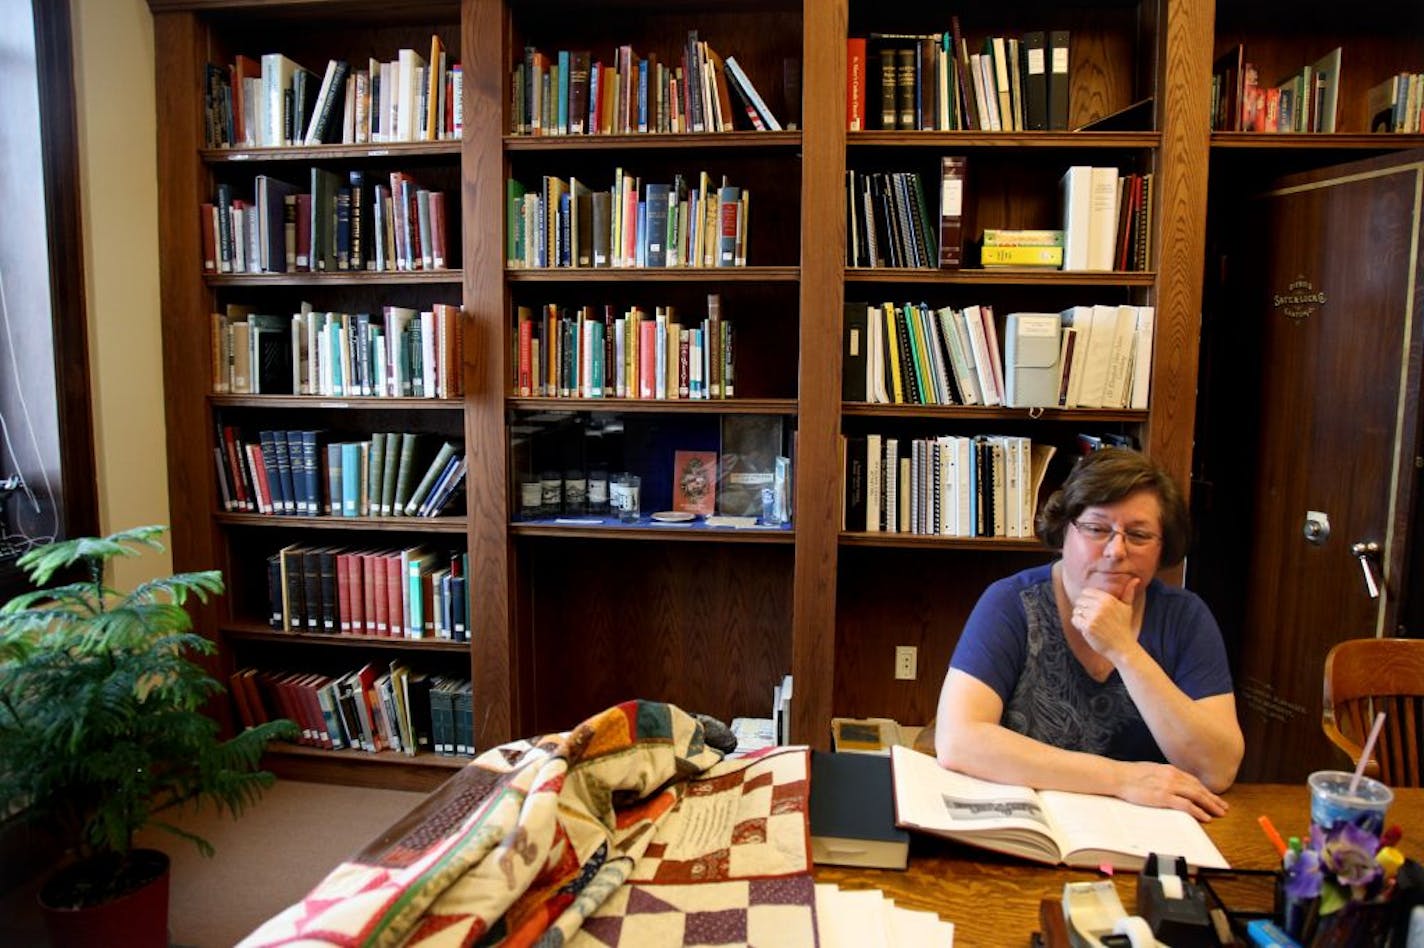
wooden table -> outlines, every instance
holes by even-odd
[[[955,946],[1027,946],[1030,934],[1037,929],[1040,899],[1060,896],[1065,882],[1096,880],[1097,872],[1047,867],[917,833],[912,840],[910,868],[902,871],[816,866],[815,881],[833,883],[847,889],[878,888],[901,906],[935,912],[955,925]],[[1206,825],[1207,832],[1230,864],[1237,869],[1270,869],[1279,867],[1279,859],[1256,822],[1261,813],[1269,816],[1283,836],[1307,834],[1309,818],[1308,792],[1302,784],[1239,784],[1224,796],[1231,808],[1227,815]],[[1397,789],[1387,822],[1400,825],[1405,833],[1400,849],[1418,860],[1424,852],[1424,789]],[[1119,895],[1130,913],[1136,898],[1135,874],[1122,874],[1117,879]]]

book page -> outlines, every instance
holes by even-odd
[[[1070,865],[1094,867],[1106,861],[1121,869],[1139,869],[1150,852],[1184,856],[1191,867],[1230,868],[1228,864],[1195,818],[1180,810],[1143,806],[1112,797],[1058,791],[1042,790],[1039,798],[1063,845],[1064,861]]]
[[[892,747],[892,772],[897,825],[1056,864],[1060,851],[1036,793],[1028,788],[984,781],[940,767],[935,758],[901,746]]]

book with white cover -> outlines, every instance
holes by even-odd
[[[1109,358],[1108,374],[1104,389],[1103,408],[1123,408],[1127,406],[1132,378],[1132,364],[1135,351],[1135,340],[1137,316],[1137,306],[1123,304],[1116,307],[1116,316]]]
[[[1109,373],[1111,354],[1116,331],[1117,306],[1097,304],[1091,307],[1091,315],[1088,320],[1092,328],[1087,340],[1080,335],[1077,346],[1083,347],[1086,342],[1086,348],[1077,405],[1086,408],[1105,408],[1105,396]],[[1082,330],[1084,322],[1077,316],[1074,324]],[[1081,310],[1087,307],[1074,307]]]
[[[1134,409],[1145,410],[1148,406],[1155,325],[1155,309],[1151,306],[1137,306],[1136,328],[1134,336],[1135,350],[1133,362],[1133,374],[1129,407]]]
[[[1063,271],[1089,270],[1089,248],[1091,241],[1090,205],[1091,201],[1093,170],[1090,166],[1073,166],[1068,168],[1060,181],[1060,192],[1063,217],[1062,221],[1063,239]]]
[[[1097,271],[1109,271],[1114,269],[1114,253],[1117,243],[1116,239],[1118,218],[1118,169],[1114,167],[1092,167],[1089,202],[1088,247],[1086,269]]]
[[[1106,796],[1030,788],[989,782],[941,768],[935,758],[903,747],[892,748],[892,775],[897,826],[1048,864],[1093,868],[1107,863],[1120,870],[1139,870],[1150,852],[1181,854],[1193,868],[1230,868],[1228,863],[1194,817],[1180,810],[1149,807]]]

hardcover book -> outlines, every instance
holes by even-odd
[[[963,260],[963,202],[967,164],[966,156],[944,156],[941,160],[941,182],[939,230],[939,267],[946,269],[959,269]]]
[[[899,746],[892,748],[891,763],[896,826],[1048,864],[1094,868],[1107,863],[1120,870],[1139,870],[1150,852],[1167,852],[1183,856],[1192,867],[1229,868],[1229,864],[1194,818],[1183,811],[1139,805],[1111,797],[992,783],[942,768],[933,757]]]
[[[908,863],[909,834],[895,825],[890,762],[885,756],[813,751],[811,762],[811,786],[809,808],[812,859],[814,863],[904,870]]]

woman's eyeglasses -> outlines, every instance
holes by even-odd
[[[1161,536],[1151,531],[1137,528],[1119,530],[1108,524],[1089,520],[1073,520],[1072,524],[1084,538],[1096,544],[1106,545],[1114,535],[1121,535],[1129,549],[1143,549],[1149,547],[1161,540]]]

